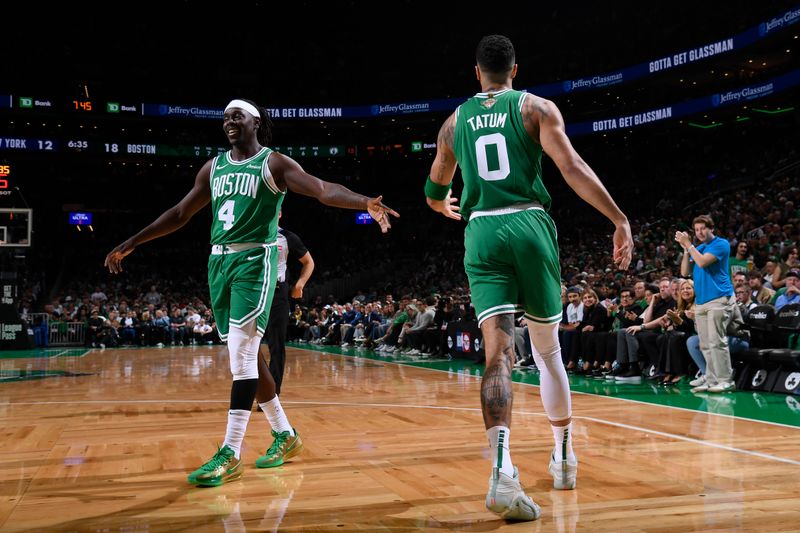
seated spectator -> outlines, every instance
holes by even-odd
[[[172,311],[172,315],[169,320],[170,330],[169,329],[170,337],[170,344],[173,345],[188,344],[187,333],[187,328],[186,321],[179,309],[176,306]]]
[[[616,369],[611,373],[612,377],[621,381],[641,381],[641,370],[638,363],[638,340],[634,334],[627,331],[631,327],[641,324],[644,310],[640,301],[635,301],[633,291],[629,288],[623,288],[620,292],[620,304],[609,306],[609,312],[614,320],[615,333],[609,336],[607,354],[614,355],[618,364]],[[644,294],[644,283],[641,281],[641,289]]]
[[[757,303],[751,300],[751,292],[748,287],[735,287],[734,292],[738,305],[743,313],[747,312],[754,307],[758,305]]]
[[[788,274],[791,270],[800,268],[800,260],[798,257],[798,251],[797,247],[789,247],[781,255],[782,261],[774,268],[772,280],[772,288],[777,290],[783,287],[786,281]]]
[[[792,269],[787,272],[784,278],[786,289],[785,293],[778,297],[775,303],[775,307],[776,311],[789,304],[800,303],[800,270]]]
[[[599,303],[598,297],[594,290],[588,288],[584,293],[582,298],[583,308],[583,318],[577,328],[578,332],[572,343],[570,357],[570,362],[577,363],[578,358],[583,358],[583,366],[575,372],[581,374],[590,374],[594,371],[601,372],[601,365],[606,371],[610,370],[611,362],[605,360],[605,343],[601,347],[598,342],[597,332],[605,332],[609,330],[611,322],[605,307]]]
[[[198,344],[209,344],[209,345],[213,343],[214,328],[210,325],[206,323],[205,319],[201,318],[198,322],[193,328],[194,341]]]
[[[677,385],[687,373],[690,357],[686,347],[687,337],[695,334],[694,320],[695,316],[695,301],[694,282],[688,278],[681,281],[676,308],[667,310],[664,320],[666,334],[659,339],[659,354],[658,369],[659,373],[664,375],[661,382],[664,385]]]
[[[88,321],[86,341],[88,346],[97,347],[105,322],[105,319],[99,315],[99,310],[97,307],[93,307]]]
[[[748,282],[750,289],[750,299],[757,304],[765,304],[771,301],[775,293],[775,291],[763,285],[763,274],[758,270],[755,269],[750,271],[748,278]]]
[[[121,322],[121,328],[120,335],[122,344],[128,344],[133,345],[137,344],[137,340],[136,329],[139,323],[135,311],[129,310]]]
[[[579,325],[583,319],[583,315],[584,307],[582,301],[582,289],[577,286],[573,286],[567,289],[567,298],[569,303],[565,307],[559,327],[559,339],[562,349],[562,357],[567,364],[566,369],[572,372],[576,367],[576,362],[571,359],[572,347],[573,339],[576,337]]]

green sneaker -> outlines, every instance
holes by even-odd
[[[257,459],[256,464],[257,468],[268,468],[280,466],[289,459],[299,454],[303,448],[302,440],[296,430],[293,437],[289,431],[278,433],[273,430],[272,433],[274,440],[272,444],[265,454]]]
[[[233,450],[226,445],[218,449],[212,459],[190,474],[187,479],[189,483],[196,484],[200,486],[218,486],[228,481],[232,481],[241,478],[243,470],[240,459],[236,459]]]

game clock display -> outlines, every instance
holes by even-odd
[[[90,112],[96,109],[92,101],[88,100],[74,99],[71,103],[71,110],[83,112]]]

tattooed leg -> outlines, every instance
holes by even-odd
[[[511,375],[515,357],[514,346],[514,325],[513,314],[503,314],[486,319],[481,325],[486,355],[486,369],[481,384],[481,405],[486,429],[496,426],[510,427],[513,398]]]

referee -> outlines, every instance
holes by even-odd
[[[284,373],[286,354],[285,345],[290,312],[289,295],[294,299],[301,299],[303,295],[303,289],[314,269],[314,262],[310,253],[298,236],[292,232],[279,227],[277,240],[278,252],[278,275],[265,336],[269,352],[269,370],[275,381],[275,393],[279,396]],[[302,265],[299,277],[290,292],[287,281],[287,262],[289,257],[296,258]],[[260,356],[266,359],[266,354],[262,345],[260,349]]]

